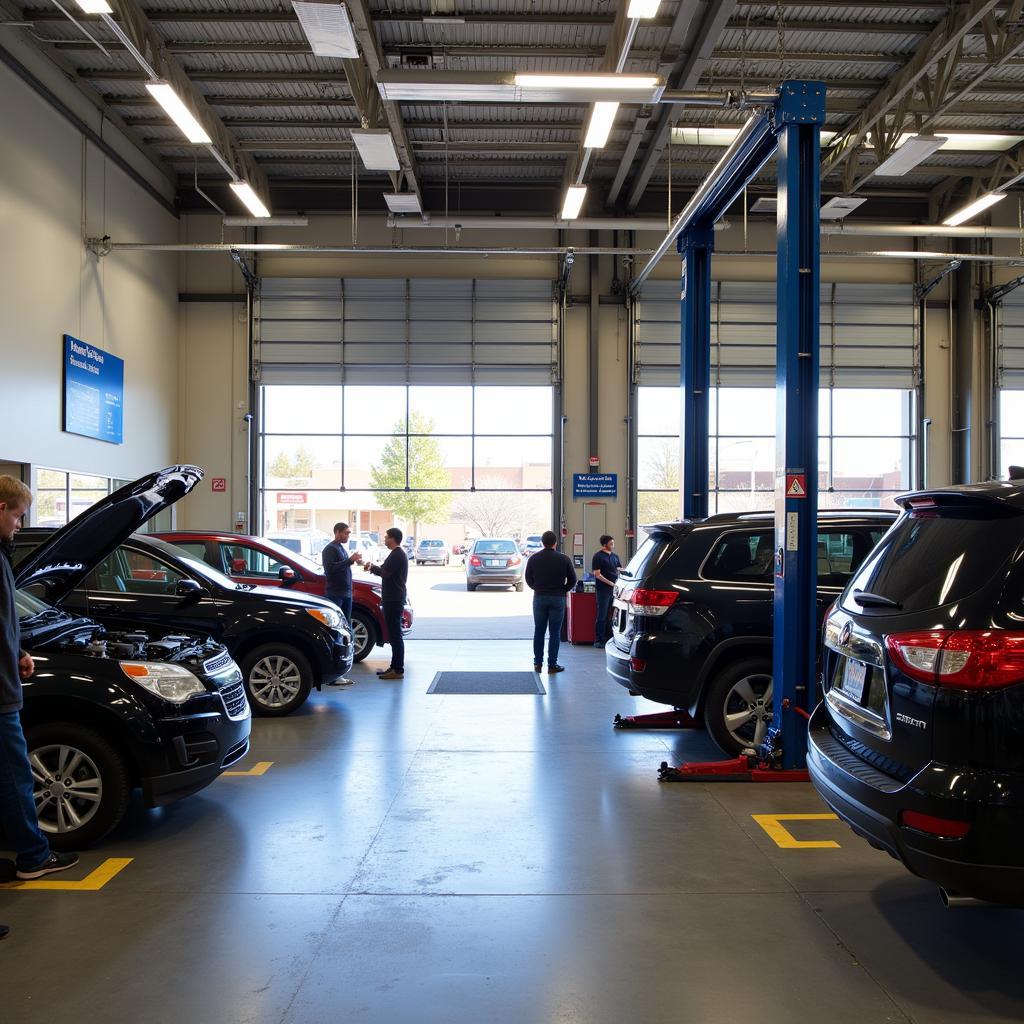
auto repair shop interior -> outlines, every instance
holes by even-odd
[[[992,1022],[1024,1019],[1024,469],[1024,3],[1020,0],[558,0],[0,0],[2,403],[0,470],[33,492],[11,552],[23,646],[35,661],[21,710],[39,824],[53,849],[81,855],[75,866],[38,878],[16,878],[14,842],[0,833],[0,1020],[104,1022],[678,1022]],[[559,653],[536,658],[529,569],[548,530],[575,570]],[[328,598],[321,554],[342,521],[354,570],[351,616]],[[388,559],[396,527],[410,568],[401,609],[366,566]],[[602,622],[592,559],[609,535],[622,565]]]

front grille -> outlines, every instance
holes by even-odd
[[[239,720],[245,718],[249,712],[244,686],[240,681],[219,691],[225,706],[228,716],[233,720]]]
[[[203,663],[203,671],[208,675],[214,675],[224,670],[230,666],[232,662],[231,654],[225,651]]]

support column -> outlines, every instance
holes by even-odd
[[[777,407],[775,516],[776,549],[773,628],[773,722],[763,751],[776,761],[781,743],[782,768],[803,768],[806,757],[806,720],[792,709],[812,710],[816,700],[817,612],[816,602],[818,453],[820,128],[824,120],[824,85],[811,82],[783,84],[776,116],[778,125],[777,304]]]
[[[679,236],[677,247],[682,257],[681,300],[681,500],[682,518],[702,518],[708,515],[708,470],[710,359],[711,283],[711,260],[713,248],[712,222],[703,222],[688,229]]]

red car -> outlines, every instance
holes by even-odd
[[[176,546],[240,583],[262,586],[282,586],[324,597],[326,580],[321,567],[303,556],[267,539],[246,535],[200,531],[174,531],[154,534],[159,538]],[[381,606],[381,586],[379,582],[353,579],[353,625],[354,662],[363,661],[373,648],[388,642]],[[408,603],[403,611],[402,626],[403,635],[411,630],[414,610]]]

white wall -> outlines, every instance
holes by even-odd
[[[0,228],[5,242],[0,252],[0,359],[5,427],[0,435],[0,459],[129,479],[178,459],[176,431],[178,410],[177,349],[177,264],[172,256],[136,253],[96,258],[85,249],[83,237],[109,235],[118,240],[175,241],[177,219],[5,66],[0,66],[0,137],[5,140],[0,169]],[[118,446],[62,432],[62,336],[67,332],[125,360],[124,444]]]

